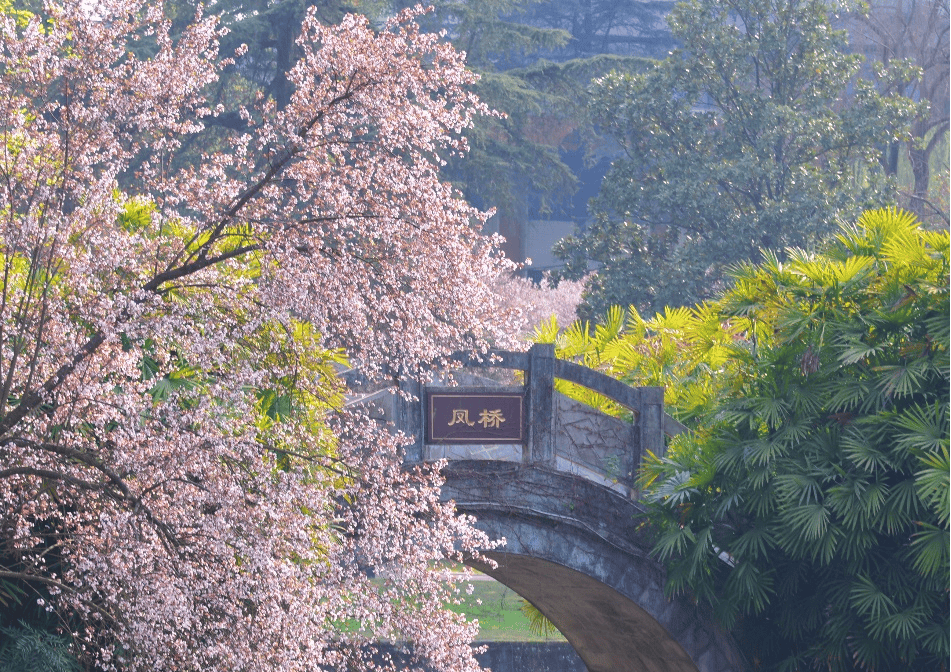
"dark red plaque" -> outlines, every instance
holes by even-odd
[[[428,391],[427,398],[426,439],[428,443],[477,443],[481,444],[524,443],[523,394],[519,392],[474,392],[452,387],[444,392]]]

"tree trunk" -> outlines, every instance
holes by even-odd
[[[924,221],[931,221],[937,217],[948,222],[949,213],[943,211],[930,197],[930,162],[933,151],[948,132],[946,121],[943,128],[939,127],[935,129],[926,143],[912,141],[909,148],[909,156],[914,179],[913,190],[910,195],[908,208]],[[919,128],[914,128],[917,137],[924,137],[917,135]]]

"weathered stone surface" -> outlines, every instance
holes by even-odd
[[[536,466],[494,462],[465,461],[450,463],[444,472],[447,479],[443,494],[454,499],[460,511],[477,516],[479,526],[493,536],[508,540],[503,550],[486,553],[498,565],[478,567],[535,604],[563,633],[592,672],[739,672],[745,669],[729,635],[722,631],[688,600],[668,600],[662,592],[664,569],[649,556],[650,545],[641,526],[644,511],[641,505],[580,477]],[[713,635],[698,636],[698,628]]]
[[[447,444],[443,445],[425,445],[425,461],[450,460],[491,460],[498,461],[523,462],[523,446],[516,444],[498,444],[494,445],[472,444]]]
[[[528,413],[528,452],[532,463],[554,466],[555,455],[554,450],[554,427],[555,411],[553,399],[554,391],[554,371],[556,359],[553,344],[535,344],[530,351],[529,367],[527,373]]]
[[[562,644],[493,642],[488,644],[487,651],[476,656],[479,663],[495,672],[586,672],[587,668],[570,645]]]
[[[576,474],[616,490],[627,496],[631,494],[632,477],[640,458],[635,425],[606,415],[589,406],[582,404],[556,392],[553,397],[556,421],[554,433],[556,464],[558,471]]]
[[[663,455],[665,434],[681,432],[684,427],[663,413],[663,388],[631,388],[596,371],[554,358],[553,346],[536,344],[529,353],[496,352],[482,361],[460,356],[467,366],[496,366],[524,371],[528,426],[525,445],[424,445],[422,400],[425,396],[417,383],[406,383],[399,398],[360,387],[361,398],[353,403],[373,403],[381,423],[388,424],[416,440],[405,449],[406,462],[447,458],[445,497],[455,499],[459,511],[474,515],[490,536],[507,538],[505,549],[486,554],[499,565],[480,568],[534,603],[560,629],[592,672],[742,672],[748,669],[732,639],[687,599],[668,600],[664,594],[664,569],[650,557],[650,541],[643,536],[644,509],[638,502],[632,478],[644,454]],[[617,401],[631,410],[635,423],[625,423],[555,393],[554,378],[570,380]],[[494,383],[465,374],[453,375],[463,385],[490,386]]]

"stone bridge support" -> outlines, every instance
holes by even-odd
[[[667,599],[663,591],[665,570],[649,556],[650,546],[642,531],[643,507],[579,476],[540,467],[488,461],[454,461],[447,466],[444,493],[455,500],[458,511],[477,516],[478,526],[494,537],[505,537],[505,547],[487,554],[497,566],[473,565],[532,602],[567,638],[591,672],[739,672],[748,669],[730,637],[688,599]]]
[[[664,412],[662,387],[633,388],[591,369],[555,358],[553,345],[536,344],[529,353],[495,352],[481,359],[459,356],[465,367],[505,368],[523,371],[523,386],[505,387],[473,378],[470,388],[423,387],[412,381],[403,384],[403,396],[372,390],[353,403],[372,404],[381,419],[414,439],[403,456],[407,463],[446,459],[444,496],[455,501],[458,512],[475,515],[478,527],[508,543],[500,550],[486,553],[497,565],[477,567],[532,602],[567,638],[591,672],[744,672],[748,670],[731,637],[687,599],[668,600],[664,594],[664,568],[649,556],[651,545],[643,532],[644,514],[635,480],[640,461],[647,452],[663,456],[666,434],[678,433],[683,427]],[[456,443],[434,437],[435,407],[427,408],[428,399],[442,397],[462,398],[466,393],[482,400],[498,394],[520,397],[524,414],[518,440],[494,441],[487,433]],[[631,411],[629,421],[611,417],[555,391],[555,379],[571,381],[607,397]],[[456,410],[448,422],[442,417],[439,428],[456,423]],[[498,408],[493,400],[485,409]]]

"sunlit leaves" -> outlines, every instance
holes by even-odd
[[[666,456],[645,461],[642,478],[657,534],[655,550],[669,570],[668,590],[690,591],[729,623],[763,669],[844,672],[857,669],[896,670],[942,669],[949,655],[947,593],[949,565],[949,499],[948,234],[923,231],[911,216],[894,210],[871,211],[820,251],[791,250],[785,261],[767,254],[762,264],[735,267],[736,284],[716,301],[694,310],[677,310],[644,322],[635,312],[614,341],[628,346],[624,355],[600,363],[602,368],[633,383],[665,384],[668,411],[680,416],[692,430],[673,440]],[[619,350],[610,342],[598,341],[600,354]]]
[[[459,347],[485,348],[504,339],[491,280],[507,267],[478,226],[485,218],[441,180],[438,153],[464,151],[462,132],[484,108],[473,96],[463,58],[438,36],[421,33],[410,10],[377,28],[352,15],[329,27],[307,12],[304,38],[280,45],[300,50],[280,107],[264,95],[232,115],[205,99],[231,65],[216,55],[221,29],[214,17],[166,16],[162,2],[46,3],[26,25],[0,15],[0,459],[0,564],[33,602],[39,591],[85,669],[160,670],[342,669],[367,641],[412,641],[420,658],[454,670],[474,670],[470,626],[442,609],[450,590],[435,561],[492,544],[438,499],[439,475],[434,469],[402,470],[399,441],[365,413],[346,408],[338,370],[351,360],[368,375],[413,371]],[[368,625],[368,633],[334,628],[351,620]],[[370,575],[386,576],[387,594],[374,590]],[[9,605],[20,598],[3,583],[0,598]]]

